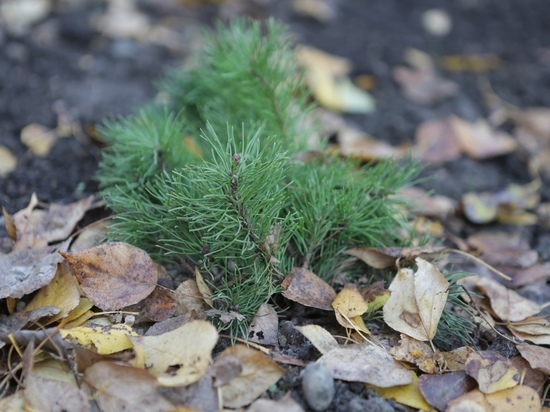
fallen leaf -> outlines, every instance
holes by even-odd
[[[332,304],[335,311],[336,318],[339,324],[346,328],[370,334],[361,316],[368,311],[368,306],[363,297],[355,285],[350,285],[345,286],[337,295]]]
[[[405,263],[411,262],[421,255],[430,255],[443,253],[446,249],[445,247],[435,246],[424,246],[420,247],[391,248],[380,248],[374,247],[354,248],[343,252],[358,258],[368,265],[377,269],[383,269],[389,267],[396,266],[397,260],[404,260]]]
[[[225,385],[221,386],[220,390],[223,401],[223,406],[231,408],[240,408],[251,403],[265,392],[269,387],[273,385],[283,376],[284,372],[282,368],[259,351],[249,348],[243,345],[235,345],[224,350],[216,360],[215,364],[222,361],[227,357],[236,357],[240,362],[241,366],[241,370],[240,374]]]
[[[489,394],[504,390],[518,385],[520,377],[518,370],[511,362],[511,361],[498,353],[493,351],[472,352],[468,357],[466,364],[466,373],[477,381],[480,391],[486,394]]]
[[[396,67],[393,71],[393,79],[400,85],[405,96],[414,102],[426,105],[432,105],[455,94],[457,90],[457,85],[453,82],[445,80],[438,76],[431,57],[425,53],[414,49],[409,49],[405,51],[405,58],[412,67]]]
[[[447,410],[447,406],[449,402],[473,390],[477,387],[475,380],[462,371],[454,372],[436,375],[423,375],[418,378],[419,389],[427,402],[439,411]]]
[[[455,133],[448,117],[443,119],[438,119],[428,120],[424,122],[416,129],[415,136],[416,143],[414,147],[414,153],[417,158],[425,162],[436,164],[447,162],[459,158],[462,153],[462,147],[455,137]]]
[[[389,353],[393,356],[395,360],[407,362],[415,365],[422,371],[429,374],[439,372],[438,363],[438,357],[427,343],[419,341],[402,334],[398,346],[394,346],[389,349]]]
[[[466,367],[466,362],[469,355],[475,350],[467,346],[463,346],[465,347],[460,347],[448,352],[440,352],[439,354],[445,365],[446,371],[456,372],[457,371],[464,371]]]
[[[320,22],[327,22],[335,17],[336,15],[335,5],[331,2],[327,0],[292,0],[292,6],[295,12],[301,16],[310,17]]]
[[[119,243],[106,243],[87,250],[76,252],[60,252],[70,265],[81,286],[84,293],[96,306],[104,310],[117,310],[136,303],[147,297],[155,289],[157,281],[157,270],[152,260],[146,252],[134,246],[121,242]]]
[[[387,399],[393,399],[401,404],[403,404],[419,410],[430,410],[430,406],[426,401],[419,388],[418,378],[414,371],[409,371],[412,378],[412,382],[406,385],[402,385],[385,388],[379,388],[375,386],[373,388],[382,396]]]
[[[125,410],[146,412],[153,411],[175,411],[175,406],[158,392],[158,384],[155,378],[145,370],[129,366],[124,366],[108,361],[100,361],[87,368],[83,377],[83,382],[89,389],[93,398],[98,404],[101,411],[121,411]]]
[[[326,354],[332,349],[338,347],[339,345],[335,338],[325,329],[318,325],[305,325],[303,326],[295,326],[295,330],[296,329],[306,337],[321,354]]]
[[[271,305],[264,303],[259,308],[249,327],[248,335],[248,339],[253,342],[263,345],[277,346],[278,342],[278,316],[275,310]]]
[[[434,265],[420,258],[416,258],[418,269],[416,273],[407,268],[400,269],[389,287],[391,295],[383,308],[384,321],[392,328],[411,337],[421,341],[431,340],[436,334],[438,323],[447,300],[449,283]]]
[[[168,387],[159,387],[156,391],[178,407],[172,412],[219,412],[221,409],[219,403],[217,390],[213,386],[212,378],[208,373],[198,381],[188,386]]]
[[[133,344],[129,337],[138,337],[137,333],[129,326],[125,324],[105,325],[91,323],[90,325],[76,327],[69,329],[61,329],[60,333],[63,338],[67,340],[78,344],[87,348],[96,350],[98,354],[113,354],[133,347]]]
[[[105,239],[107,232],[107,227],[105,221],[100,221],[92,223],[85,228],[80,233],[75,239],[71,245],[69,250],[72,252],[75,252],[84,250],[89,249],[98,245]]]
[[[516,346],[521,355],[528,361],[532,368],[539,370],[543,372],[548,375],[550,375],[550,349],[544,347],[526,344],[521,344]]]
[[[496,70],[502,65],[501,59],[495,54],[487,53],[489,54],[452,55],[446,55],[441,58],[441,65],[444,70],[450,72],[462,72],[469,71],[477,73],[481,73]]]
[[[17,168],[18,161],[17,157],[13,154],[11,150],[4,146],[0,145],[0,178],[5,178],[12,172]]]
[[[481,252],[480,258],[485,262],[494,266],[509,266],[521,268],[527,268],[533,266],[539,259],[538,253],[532,249],[526,237],[519,232],[511,233],[500,231],[481,231],[468,237],[467,242],[473,247]]]
[[[319,309],[333,311],[332,304],[337,294],[332,287],[309,270],[301,268],[294,268],[287,276],[282,283],[283,296],[292,301],[297,302],[305,306]]]
[[[412,377],[407,369],[399,363],[393,359],[393,357],[382,348],[368,344],[352,344],[350,345],[337,347],[330,350],[326,353],[317,361],[331,371],[335,379],[339,379],[347,381],[368,383],[383,388],[402,385],[406,385],[412,383]]]
[[[160,385],[167,386],[175,386],[188,385],[199,380],[206,372],[211,360],[211,353],[218,339],[218,334],[212,323],[202,320],[194,320],[176,329],[157,336],[135,336],[130,337],[136,348],[142,348],[145,353],[145,363],[148,371],[157,378]]]
[[[57,136],[54,130],[50,130],[45,126],[35,123],[33,123],[26,126],[22,129],[20,134],[21,142],[31,149],[31,150],[36,156],[43,157],[47,155],[57,140]]]
[[[488,278],[478,278],[476,284],[490,300],[492,309],[499,318],[504,321],[515,322],[522,321],[531,316],[538,314],[541,310],[541,306],[530,300],[523,297],[516,292],[502,285],[496,281]]]
[[[378,160],[392,158],[400,158],[406,155],[409,150],[408,145],[397,146],[393,146],[381,140],[375,139],[358,130],[348,127],[342,127],[338,132],[337,137],[340,150],[343,155],[365,161]]]
[[[71,310],[77,307],[80,301],[80,294],[77,283],[68,266],[63,263],[58,264],[56,274],[50,283],[41,288],[25,308],[26,312],[37,308],[47,306],[54,306],[59,308],[60,312],[56,315],[49,318],[43,325],[47,325],[55,322],[67,316]]]
[[[400,199],[405,199],[408,205],[411,209],[411,212],[418,216],[437,217],[435,218],[443,219],[454,214],[458,208],[458,202],[455,200],[445,196],[439,195],[431,195],[426,191],[417,187],[408,187],[400,190],[397,196]]]
[[[80,389],[73,372],[68,363],[60,360],[50,359],[35,363],[30,372],[25,379],[25,383],[24,396],[29,405],[36,410],[51,411],[71,410],[84,412],[91,411],[91,407],[86,394]]]
[[[181,316],[195,311],[198,315],[205,314],[205,312],[209,307],[205,301],[198,287],[196,280],[192,279],[188,279],[180,284],[174,292],[174,296],[177,302],[176,310],[174,316]]]
[[[176,313],[177,301],[172,290],[162,287],[157,285],[153,292],[140,302],[139,303],[128,308],[129,311],[139,311],[141,316],[147,321],[159,322],[170,318]]]
[[[301,405],[295,402],[288,391],[287,394],[277,401],[272,400],[268,399],[259,399],[252,403],[249,408],[247,408],[246,412],[305,412]]]
[[[464,152],[473,159],[480,160],[503,155],[510,153],[516,150],[518,146],[516,140],[512,137],[505,133],[498,131],[492,129],[487,122],[480,120],[475,123],[470,123],[456,116],[452,116],[450,120],[451,127],[452,127],[456,138]]]
[[[198,267],[195,267],[195,276],[196,284],[200,293],[202,296],[204,301],[210,308],[214,309],[214,305],[212,299],[212,293],[207,283],[206,283],[199,270]]]
[[[520,356],[515,356],[510,359],[513,365],[517,368],[519,373],[521,377],[520,382],[521,385],[530,387],[536,391],[540,395],[542,395],[546,382],[546,378],[548,374],[544,372],[540,369],[534,369],[530,364],[524,357]],[[544,355],[548,355],[546,352]],[[541,360],[544,362],[545,359]],[[548,361],[545,362],[548,364]]]
[[[351,64],[349,60],[331,55],[320,50],[310,47],[302,46],[296,49],[295,55],[300,65],[306,69],[306,80],[312,93],[318,102],[323,106],[332,110],[353,113],[369,113],[375,110],[375,104],[373,98],[367,93],[356,87],[347,77],[347,75],[351,69]]]
[[[475,389],[449,402],[446,412],[461,412],[465,411],[480,412],[490,411],[509,412],[523,411],[528,412],[538,412],[542,410],[540,403],[540,397],[533,389],[525,386],[518,386],[490,394],[484,394],[479,390]]]
[[[39,249],[25,249],[16,251],[6,255],[0,255],[0,266],[3,271],[0,281],[0,299],[10,297],[18,299],[25,295],[35,291],[48,284],[53,278],[57,270],[57,266],[63,259],[57,252],[59,247],[46,247]],[[66,248],[66,245],[61,245],[60,248]]]
[[[367,304],[368,308],[366,312],[371,313],[381,308],[387,301],[390,295],[390,291],[384,288],[384,284],[382,280],[378,282],[375,282],[360,291],[363,298]]]

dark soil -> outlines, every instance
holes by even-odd
[[[440,118],[452,113],[471,120],[487,117],[489,112],[479,88],[479,76],[471,72],[444,75],[460,85],[459,94],[431,108],[406,100],[392,78],[392,68],[403,63],[403,50],[412,47],[431,53],[435,56],[472,53],[493,53],[503,61],[497,70],[485,74],[498,96],[519,107],[540,106],[550,107],[550,2],[543,0],[461,0],[446,2],[425,0],[409,1],[386,0],[378,1],[334,0],[337,12],[335,19],[322,23],[296,14],[290,6],[291,1],[236,1],[220,6],[208,4],[197,7],[182,6],[183,1],[136,1],[153,22],[160,22],[178,30],[181,47],[170,47],[102,36],[90,22],[90,17],[104,9],[105,3],[98,1],[84,0],[73,2],[61,2],[41,21],[20,35],[10,34],[0,26],[0,144],[12,150],[19,160],[18,168],[6,178],[0,178],[0,202],[11,214],[26,206],[33,191],[41,201],[67,203],[98,192],[94,176],[100,157],[100,144],[93,138],[95,128],[105,117],[130,113],[157,95],[153,82],[167,69],[181,64],[190,51],[187,44],[196,30],[221,15],[229,15],[237,10],[259,17],[274,16],[288,23],[298,41],[350,59],[354,65],[353,75],[368,74],[376,78],[376,86],[372,93],[377,103],[377,111],[371,115],[347,116],[348,120],[369,134],[394,144],[413,141],[416,127],[425,119]],[[458,200],[463,193],[471,191],[496,191],[511,183],[527,183],[530,179],[525,161],[517,153],[487,161],[476,161],[464,158],[436,167],[427,167],[424,174],[431,177],[423,186]],[[59,139],[49,154],[42,158],[34,156],[19,140],[21,129],[31,123],[39,123],[55,129],[59,113],[69,116],[83,130],[74,137]],[[330,410],[339,411],[380,410],[405,410],[401,405],[377,398],[362,385],[337,383],[336,396]],[[421,13],[430,7],[444,7],[452,17],[453,27],[451,34],[443,38],[433,38],[421,26]],[[316,355],[309,342],[289,325],[281,331],[286,337],[282,352],[310,359]],[[535,227],[527,231],[531,245],[545,260],[549,259],[550,232]],[[282,394],[289,389],[303,405],[298,368],[292,368],[279,384]],[[550,187],[546,181],[542,190],[542,201],[550,201]]]

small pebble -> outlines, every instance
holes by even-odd
[[[309,363],[302,373],[302,386],[304,397],[308,405],[315,411],[322,411],[327,409],[331,403],[335,393],[334,380],[330,371],[322,365],[318,363]]]

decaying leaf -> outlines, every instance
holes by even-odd
[[[116,310],[137,303],[149,295],[155,288],[157,281],[157,270],[152,260],[146,252],[136,247],[119,241],[118,243],[106,243],[87,250],[76,252],[60,252],[70,265],[81,286],[84,293],[96,306],[104,310]]]
[[[438,356],[428,344],[411,338],[403,334],[402,333],[399,346],[394,346],[389,349],[389,353],[393,355],[394,359],[407,362],[416,365],[421,370],[426,373],[431,374],[438,372]]]
[[[175,297],[175,293],[171,290],[161,286],[157,285],[153,292],[140,302],[139,303],[128,308],[131,311],[139,311],[144,320],[158,322],[171,318],[176,311],[177,305],[177,301]]]
[[[524,357],[520,356],[515,356],[510,359],[512,363],[518,370],[521,377],[520,384],[526,386],[533,388],[537,393],[542,394],[547,380],[548,373],[544,373],[541,369],[534,369],[530,364]],[[543,356],[540,363],[544,363],[548,364],[548,358],[544,356],[548,355],[547,353],[543,353]]]
[[[530,300],[523,297],[516,292],[500,284],[496,281],[488,278],[483,278],[479,277],[476,284],[489,298],[491,303],[491,307],[497,316],[504,321],[517,322],[522,321],[531,316],[538,314],[541,310],[541,306]]]
[[[383,280],[378,282],[375,282],[365,288],[361,289],[361,294],[366,303],[368,308],[366,312],[371,313],[381,308],[387,301],[390,295],[390,291],[384,288],[384,284]]]
[[[87,368],[84,374],[83,380],[102,411],[119,411],[126,410],[147,412],[152,411],[173,411],[176,407],[160,394],[158,390],[158,384],[155,378],[145,370],[129,366],[124,366],[108,361],[100,361]]]
[[[470,354],[466,363],[466,373],[477,381],[480,391],[485,394],[489,394],[504,390],[518,385],[520,377],[518,370],[511,361],[498,353],[493,351],[483,351]]]
[[[83,346],[89,349],[94,349],[99,354],[113,354],[133,347],[133,342],[128,338],[132,336],[138,337],[137,333],[129,326],[125,324],[106,325],[94,323],[89,325],[76,327],[69,329],[61,329],[60,333],[63,338]]]
[[[420,258],[416,258],[418,269],[416,273],[407,268],[400,269],[389,287],[391,295],[383,308],[384,321],[391,327],[399,332],[404,333],[420,341],[432,340],[437,330],[438,323],[447,300],[449,283],[434,265]]]
[[[282,283],[283,292],[282,293],[287,299],[294,301],[306,306],[324,310],[332,310],[332,303],[336,297],[336,293],[333,288],[309,270],[301,268],[294,268],[287,276]]]
[[[335,338],[325,329],[320,326],[316,325],[306,325],[302,326],[296,326],[295,328],[306,337],[310,341],[321,354],[326,354],[332,349],[338,347],[339,345]]]
[[[350,345],[337,347],[330,350],[317,361],[330,370],[334,378],[347,381],[368,383],[383,388],[410,384],[413,380],[409,371],[399,363],[393,359],[391,355],[382,348],[368,344],[354,344]]]
[[[216,360],[215,364],[222,362],[228,357],[234,357],[240,362],[241,368],[240,374],[226,384],[220,387],[224,407],[235,408],[240,408],[249,404],[264,393],[270,386],[274,384],[280,379],[284,372],[282,368],[259,351],[247,347],[243,345],[235,345],[224,350]]]
[[[434,375],[423,375],[419,377],[419,387],[422,394],[427,402],[438,410],[442,411],[446,410],[448,403],[453,400],[473,390],[477,387],[475,380],[467,375],[464,371]]]
[[[199,380],[206,372],[211,361],[211,353],[218,339],[218,334],[215,328],[209,321],[195,320],[167,333],[155,336],[134,336],[130,337],[136,348],[142,349],[145,354],[145,364],[147,369],[158,381],[162,386],[173,386],[188,385]]]
[[[438,119],[428,120],[424,122],[416,129],[415,136],[416,144],[414,148],[415,156],[420,160],[434,164],[442,163],[456,159],[462,155],[462,148],[455,136],[454,131],[450,123],[449,117],[442,119]]]
[[[412,382],[406,385],[402,385],[385,388],[379,388],[374,385],[374,389],[382,396],[387,399],[393,399],[400,403],[419,410],[429,410],[430,406],[426,401],[419,388],[418,378],[414,371],[409,371],[412,378]]]
[[[278,342],[278,316],[275,310],[271,305],[264,303],[259,308],[249,327],[248,336],[248,340],[264,345],[276,346]]]

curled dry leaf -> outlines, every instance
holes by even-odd
[[[249,404],[264,393],[270,386],[274,384],[283,376],[284,370],[278,365],[260,352],[242,345],[235,345],[224,350],[216,360],[215,364],[223,362],[226,357],[233,357],[239,360],[241,365],[241,369],[240,374],[226,384],[220,387],[224,407],[235,408],[240,408]]]
[[[393,357],[383,349],[377,346],[366,344],[351,344],[353,345],[341,346],[331,349],[317,361],[331,371],[335,379],[339,379],[347,381],[368,383],[382,388],[410,384],[413,380],[411,375],[407,369],[399,363],[393,359]]]
[[[87,368],[83,377],[83,382],[87,387],[98,404],[101,411],[121,411],[126,410],[137,411],[174,411],[176,407],[160,394],[158,390],[158,384],[155,378],[145,370],[128,366],[124,366],[108,361],[100,361]]]
[[[96,306],[104,310],[117,310],[136,303],[147,297],[155,289],[157,281],[157,270],[152,260],[146,252],[127,243],[117,242],[104,244],[79,252],[60,252],[70,265],[81,286],[84,293]]]
[[[530,300],[523,297],[516,292],[502,285],[496,281],[488,278],[478,278],[476,284],[490,300],[492,309],[499,318],[504,321],[515,322],[522,321],[531,316],[538,314],[541,310],[541,306]]]
[[[520,322],[510,323],[507,326],[514,336],[525,341],[540,345],[550,345],[550,322],[546,319],[542,317],[538,317],[534,316],[526,319]]]
[[[282,283],[283,296],[292,301],[297,302],[305,306],[325,310],[332,310],[332,303],[336,297],[336,293],[332,287],[312,272],[303,268],[294,268],[287,276]]]
[[[211,361],[211,353],[218,339],[218,334],[212,323],[202,320],[195,320],[167,333],[155,336],[134,336],[130,337],[136,348],[143,351],[145,355],[145,365],[149,372],[156,377],[159,383],[164,386],[177,386],[188,385],[197,381],[205,374]]]
[[[518,370],[511,361],[498,353],[493,351],[472,352],[468,357],[466,364],[466,373],[477,381],[480,391],[486,394],[494,393],[509,388],[511,388],[518,385],[520,377]]]
[[[421,341],[431,340],[436,334],[438,323],[447,300],[449,283],[434,265],[420,258],[416,258],[418,269],[416,273],[407,268],[400,269],[389,287],[391,294],[383,309],[384,321],[392,328],[411,337]]]

